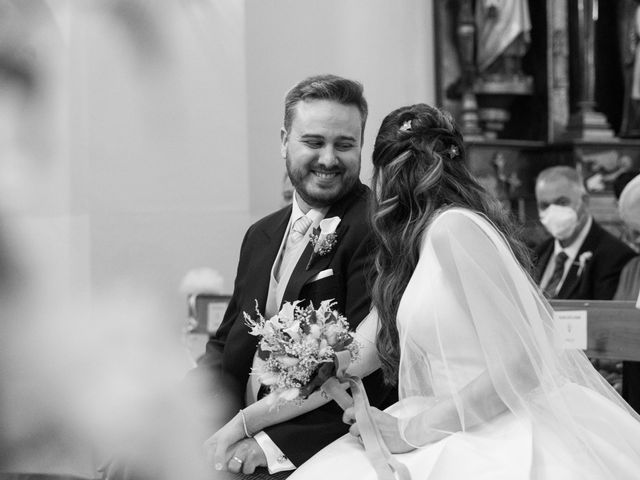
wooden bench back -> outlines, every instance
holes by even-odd
[[[571,300],[552,300],[551,304],[554,310],[587,310],[587,347],[586,354],[591,357],[612,359],[640,361],[640,311],[635,306],[635,301],[593,301]]]
[[[587,355],[591,357],[621,360],[629,360],[640,361],[640,310],[635,308],[635,302],[629,301],[593,301],[571,300],[552,300],[551,304],[554,310],[587,310]],[[193,333],[212,334],[216,331],[230,297],[226,295],[197,294],[189,297],[189,315],[195,322]]]

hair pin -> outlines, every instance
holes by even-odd
[[[450,159],[453,159],[459,155],[459,150],[457,146],[453,145],[451,145],[447,151],[446,153],[447,153]]]
[[[399,130],[402,131],[407,132],[405,131],[410,131],[412,126],[411,124],[411,120],[406,120],[402,125]]]

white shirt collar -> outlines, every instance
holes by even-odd
[[[593,221],[592,217],[590,215],[580,233],[572,243],[568,246],[564,248],[560,245],[559,241],[556,239],[554,243],[554,258],[560,251],[564,251],[568,256],[567,261],[573,262],[577,256],[585,240],[592,225]]]
[[[311,226],[316,227],[325,216],[329,209],[329,207],[325,207],[320,209],[314,208],[310,209],[305,215],[310,218],[313,222]],[[297,198],[297,192],[294,191],[292,203],[292,209],[291,216],[289,224],[293,224],[297,219],[304,215],[298,203]]]

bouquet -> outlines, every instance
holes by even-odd
[[[284,303],[279,313],[268,319],[264,318],[256,307],[257,316],[255,320],[244,311],[244,316],[251,335],[260,337],[259,349],[269,354],[266,360],[252,375],[258,375],[260,382],[269,388],[268,400],[274,404],[305,398],[335,372],[334,361],[335,353],[348,352],[351,361],[357,360],[359,352],[359,345],[350,331],[346,318],[333,308],[336,303],[332,300],[324,300],[317,309],[311,304],[305,307],[299,306],[300,301]]]
[[[265,362],[251,375],[258,375],[260,382],[268,387],[270,392],[267,398],[274,405],[282,402],[299,401],[318,389],[338,403],[343,409],[353,406],[365,451],[378,475],[378,478],[407,480],[411,478],[408,469],[390,454],[373,419],[364,387],[360,378],[346,374],[346,365],[358,359],[360,347],[349,327],[347,320],[334,309],[335,301],[326,299],[317,309],[311,304],[305,307],[299,306],[300,301],[284,303],[279,313],[268,319],[264,318],[256,307],[257,319],[253,319],[245,312],[244,317],[251,334],[260,337],[259,350],[269,354]],[[351,389],[352,399],[340,385],[348,385]]]

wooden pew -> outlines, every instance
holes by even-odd
[[[593,301],[571,300],[552,300],[551,304],[555,311],[586,311],[587,317],[587,348],[586,352],[589,357],[616,360],[627,360],[640,361],[640,312],[632,301]],[[196,294],[188,298],[189,317],[191,321],[190,333],[204,335],[214,334],[225,312],[230,295]]]
[[[230,295],[194,294],[187,297],[188,313],[188,319],[185,328],[185,334],[184,339],[186,347],[192,359],[196,361],[206,352],[206,345],[211,335],[215,334],[221,322],[230,299]]]
[[[593,301],[571,300],[552,300],[551,304],[555,311],[587,311],[587,347],[586,354],[590,357],[618,360],[625,360],[640,361],[640,311],[635,306],[635,301]]]

